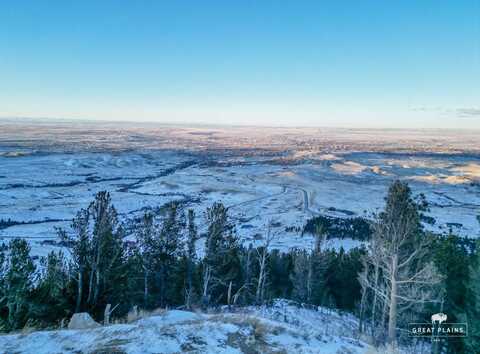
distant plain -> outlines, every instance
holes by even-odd
[[[196,209],[197,218],[203,218],[205,209],[215,201],[223,201],[236,223],[238,233],[245,242],[258,242],[270,222],[276,235],[273,248],[311,247],[312,238],[299,232],[309,218],[318,215],[346,218],[358,216],[370,216],[382,206],[387,187],[392,180],[399,178],[410,183],[415,194],[424,193],[430,208],[429,215],[437,220],[427,228],[442,233],[451,231],[464,236],[479,237],[476,217],[480,212],[480,131],[424,130],[375,130],[361,129],[198,126],[182,126],[151,124],[102,123],[0,119],[0,219],[13,221],[0,229],[0,243],[16,236],[29,239],[34,254],[43,255],[58,247],[54,227],[68,227],[77,210],[88,206],[97,191],[106,190],[112,194],[113,201],[124,221],[131,220],[147,211],[160,212],[163,204],[178,200],[183,207]],[[332,242],[332,247],[351,248],[359,243],[355,240],[343,239]]]

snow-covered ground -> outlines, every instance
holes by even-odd
[[[219,313],[209,314],[173,310],[126,324],[119,324],[87,330],[61,330],[5,335],[0,336],[0,353],[44,354],[59,353],[125,353],[134,354],[191,352],[196,353],[307,353],[340,354],[381,353],[357,337],[358,322],[354,316],[325,309],[305,309],[285,300],[277,300],[270,306],[244,308],[233,311],[226,310]]]
[[[29,139],[23,139],[20,130],[15,137],[0,135],[0,219],[21,223],[0,229],[0,242],[16,237],[25,237],[30,241],[34,253],[41,256],[56,247],[41,241],[56,239],[54,226],[67,227],[77,210],[88,206],[97,191],[106,190],[110,192],[114,203],[122,217],[126,219],[159,207],[172,200],[183,201],[185,206],[196,210],[198,225],[204,225],[204,210],[215,201],[221,201],[228,206],[240,236],[246,242],[260,242],[266,231],[266,224],[272,221],[275,238],[273,248],[311,247],[312,238],[297,231],[310,217],[321,214],[339,217],[361,216],[376,211],[383,206],[386,190],[393,179],[400,178],[409,181],[415,193],[424,193],[431,208],[430,215],[438,221],[430,229],[444,233],[450,228],[459,234],[478,238],[480,230],[476,217],[480,214],[480,159],[472,135],[455,139],[456,134],[450,133],[443,138],[418,133],[402,147],[400,142],[386,142],[370,133],[342,131],[331,137],[321,130],[317,134],[327,142],[320,141],[308,131],[292,130],[286,132],[265,129],[266,138],[262,141],[257,131],[251,130],[250,135],[229,141],[231,149],[221,150],[228,143],[216,135],[234,133],[212,129],[167,129],[163,131],[147,130],[151,135],[101,131],[70,133],[72,144],[68,145],[68,136],[51,134],[51,126],[44,135],[29,133]],[[357,241],[345,239],[330,246],[349,248],[359,245]],[[183,147],[177,150],[152,148],[153,142]],[[458,152],[461,138],[473,152],[465,153]],[[371,139],[372,151],[366,149],[367,138]],[[318,141],[320,148],[311,148]],[[391,131],[384,136],[394,136]],[[412,146],[408,152],[405,146]]]

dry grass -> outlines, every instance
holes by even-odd
[[[132,323],[139,320],[140,319],[146,318],[154,316],[160,316],[164,315],[167,311],[166,309],[162,308],[158,308],[150,311],[142,309],[135,310],[135,309],[130,310],[122,323]]]
[[[240,327],[251,327],[251,338],[248,339],[248,341],[252,341],[256,343],[266,343],[266,339],[269,334],[278,335],[288,330],[281,326],[275,326],[265,321],[263,321],[256,317],[245,314],[241,315],[242,314],[230,315],[220,314],[211,318],[212,321],[218,321],[224,323],[228,323],[236,325]]]

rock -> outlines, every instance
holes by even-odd
[[[88,313],[84,312],[82,313],[75,313],[70,320],[68,326],[69,329],[88,329],[100,327],[100,324],[93,320],[91,316]]]

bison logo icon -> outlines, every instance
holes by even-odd
[[[443,313],[436,313],[438,314],[433,314],[431,317],[432,324],[438,323],[440,325],[447,320],[447,315]]]

